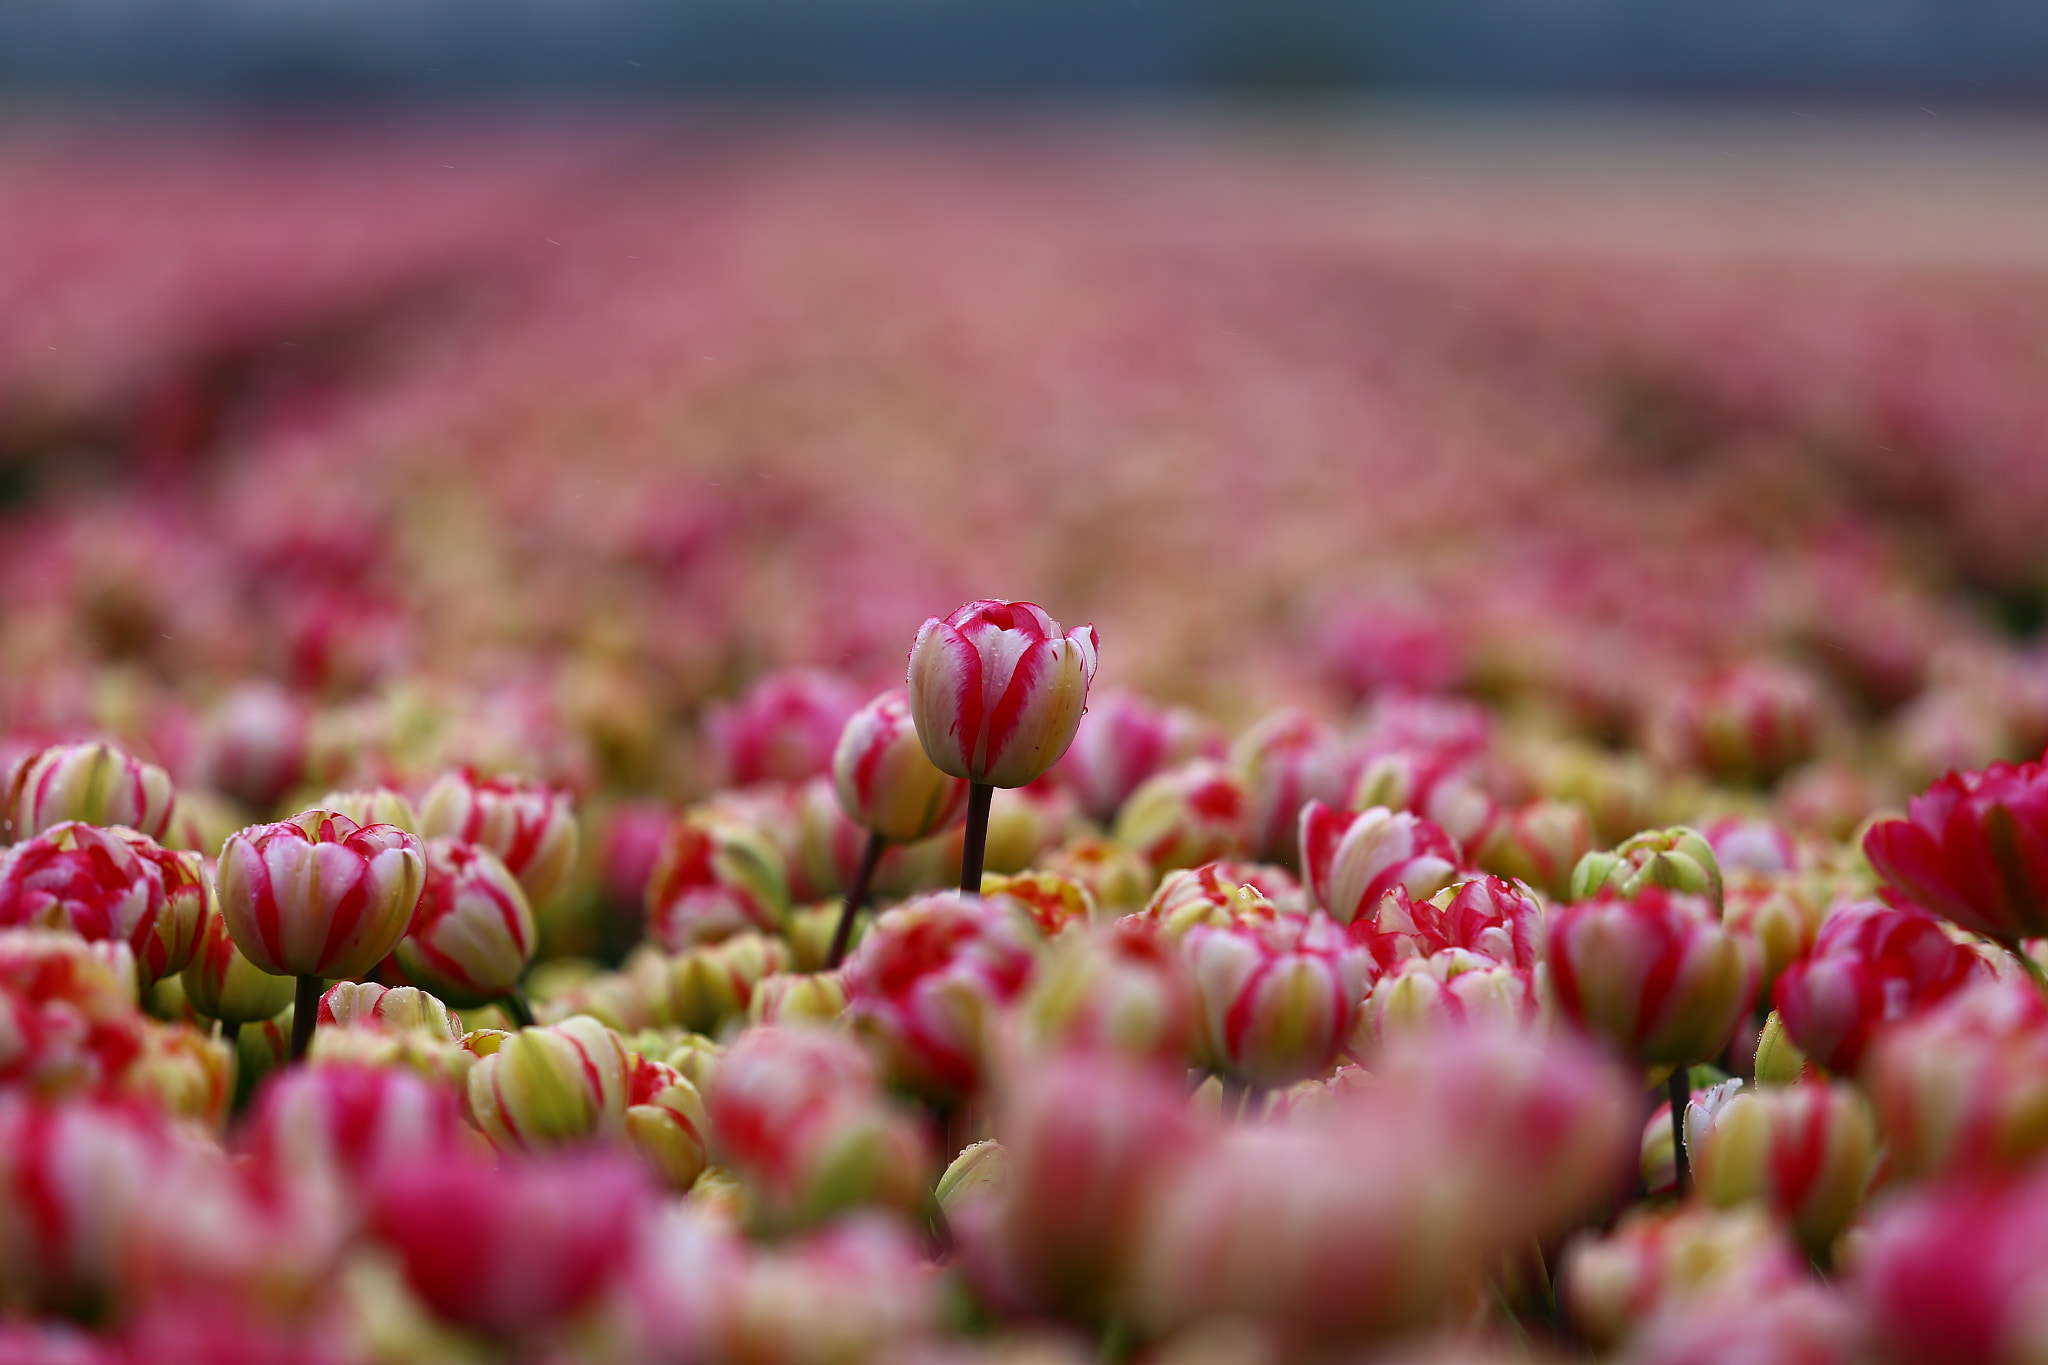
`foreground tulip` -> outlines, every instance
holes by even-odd
[[[1263,1090],[1282,1086],[1325,1071],[1350,1035],[1374,970],[1372,957],[1329,918],[1321,915],[1244,921],[1223,926],[1198,925],[1187,932],[1185,950],[1196,1002],[1198,1061],[1241,1083]]]
[[[1886,898],[1918,905],[2012,949],[2024,938],[2048,935],[2048,766],[2037,762],[2014,765],[1997,762],[1982,772],[1948,773],[1909,803],[1907,818],[1878,821],[1864,835],[1863,850],[1885,885]]]
[[[796,783],[829,769],[844,726],[860,704],[860,693],[845,679],[815,669],[791,669],[765,675],[754,683],[736,704],[709,707],[704,724],[707,745],[725,786],[746,787],[765,782]]]
[[[1877,1034],[1864,1063],[1864,1082],[1888,1146],[1889,1171],[1897,1179],[1941,1173],[2017,1169],[2048,1150],[2048,1009],[2033,991],[2016,981],[1983,982]]]
[[[260,970],[298,978],[293,1055],[301,1058],[311,1038],[322,978],[365,976],[396,945],[417,906],[424,877],[424,859],[419,839],[392,826],[360,827],[343,815],[314,810],[277,824],[253,827],[230,836],[223,848],[216,881],[222,915],[237,948]]]
[[[1881,1359],[1896,1365],[1999,1365],[2048,1357],[2048,1326],[2040,1309],[2048,1290],[2048,1175],[2038,1169],[2020,1179],[1963,1179],[1913,1193],[1885,1206],[1875,1217],[1854,1269],[1855,1286]]]
[[[1308,714],[1291,708],[1269,714],[1237,738],[1230,750],[1231,769],[1246,793],[1248,806],[1247,823],[1251,857],[1296,868],[1304,853],[1299,837],[1304,808],[1312,802],[1335,806],[1345,804],[1352,778],[1350,758],[1336,729]]]
[[[1225,750],[1220,736],[1200,714],[1183,707],[1161,707],[1136,694],[1112,690],[1094,697],[1055,773],[1076,796],[1084,813],[1099,824],[1109,825],[1132,792],[1148,778],[1170,765],[1198,757],[1221,758]]]
[[[366,1186],[394,1167],[457,1154],[472,1140],[453,1095],[406,1070],[315,1062],[286,1071],[262,1089],[239,1135],[240,1149],[248,1155],[250,1179],[264,1198],[281,1202],[320,1198],[352,1222],[361,1217],[360,1197]]]
[[[47,747],[19,759],[10,776],[5,805],[13,840],[26,840],[62,822],[73,820],[96,826],[127,826],[160,841],[165,835],[173,815],[174,791],[166,771],[105,744],[69,744]]]
[[[1445,833],[1423,817],[1378,807],[1359,812],[1340,812],[1314,800],[1301,811],[1299,836],[1304,880],[1317,902],[1341,925],[1372,917],[1384,896],[1398,887],[1417,900],[1427,899],[1452,882],[1463,860],[1460,852]]]
[[[132,962],[123,945],[89,944],[67,932],[34,929],[0,931],[0,1086],[49,1095],[116,1089],[145,1046],[144,1021],[136,1012]]]
[[[946,618],[929,618],[919,632],[908,660],[908,698],[918,737],[934,766],[971,784],[966,849],[960,887],[967,894],[978,894],[991,788],[1024,786],[1044,774],[1065,753],[1078,727],[1097,664],[1099,643],[1092,625],[1066,632],[1037,605],[980,599],[962,606]]]
[[[494,853],[477,845],[437,838],[426,842],[424,882],[417,907],[394,953],[407,978],[458,1007],[478,1006],[513,995],[533,956],[537,935],[523,889]],[[531,1023],[525,1007],[521,1001],[514,1008],[515,1022]]]
[[[575,1017],[552,1026],[521,1029],[496,1041],[495,1050],[481,1056],[469,1074],[467,1087],[472,1117],[497,1149],[507,1152],[535,1151],[596,1137],[615,1137],[624,1130],[627,1058],[617,1035],[591,1018]]]
[[[1878,1028],[1920,1011],[1990,974],[1982,956],[1950,938],[1936,919],[1917,908],[1892,908],[1869,901],[1838,908],[1821,926],[1810,955],[1783,970],[1774,988],[1773,1002],[1787,1037],[1802,1053],[1833,1072],[1853,1076]]]
[[[877,866],[888,844],[910,844],[949,828],[965,811],[969,788],[962,779],[939,770],[927,757],[913,721],[907,691],[897,688],[872,699],[846,721],[832,756],[831,769],[838,800],[846,815],[869,834],[858,868],[848,888],[840,921],[826,965],[835,969],[843,959],[855,917],[863,906]]]
[[[1721,1208],[1756,1201],[1782,1217],[1810,1250],[1822,1253],[1848,1225],[1877,1169],[1880,1142],[1865,1099],[1847,1085],[1811,1083],[1738,1092],[1708,1115],[1695,1106],[1686,1131],[1701,1196]]]
[[[418,808],[418,831],[422,837],[449,837],[490,848],[519,881],[536,916],[547,916],[564,890],[575,867],[579,844],[578,828],[568,795],[538,782],[508,777],[482,778],[467,770],[442,775],[426,792]]]

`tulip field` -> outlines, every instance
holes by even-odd
[[[0,121],[0,1365],[1269,1365],[1609,1361],[1640,1365],[2021,1365],[2048,1360],[2048,239],[2004,143],[1936,164],[1784,150],[1731,169],[1681,138],[1649,160],[1614,150],[1216,120],[820,117],[704,112],[370,122]]]

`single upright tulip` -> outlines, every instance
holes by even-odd
[[[705,738],[723,786],[745,787],[767,782],[797,783],[829,769],[844,727],[861,703],[860,692],[844,678],[814,669],[790,669],[763,675],[736,704],[711,706],[705,715]]]
[[[218,904],[236,947],[260,970],[299,977],[293,1055],[301,1058],[311,1038],[322,978],[366,976],[396,945],[417,906],[424,878],[424,858],[419,838],[391,826],[360,827],[343,815],[314,809],[277,824],[252,827],[229,837],[223,849],[217,876]]]
[[[1702,897],[1649,886],[1630,898],[1608,891],[1556,911],[1549,925],[1547,956],[1558,1006],[1566,1017],[1644,1065],[1688,1065],[1717,1057],[1755,996],[1758,965],[1746,944],[1723,929],[1710,904]]]
[[[145,1046],[145,1021],[136,1011],[131,957],[123,944],[88,944],[71,933],[40,929],[0,930],[0,1088],[55,1096],[117,1088]]]
[[[1850,1224],[1876,1171],[1879,1154],[1878,1132],[1865,1100],[1849,1086],[1814,1083],[1739,1091],[1708,1114],[1696,1105],[1688,1116],[1686,1141],[1692,1153],[1700,1194],[1721,1208],[1758,1201],[1785,1219],[1808,1249],[1822,1251]]]
[[[706,1167],[709,1128],[704,1103],[695,1085],[667,1064],[632,1053],[627,1056],[625,1127],[626,1136],[649,1170],[675,1190],[686,1193]]]
[[[1076,796],[1084,813],[1099,824],[1109,826],[1126,800],[1143,781],[1171,765],[1198,757],[1217,759],[1225,755],[1221,736],[1207,720],[1186,707],[1163,707],[1133,693],[1112,690],[1093,698],[1069,748],[1053,772]]]
[[[459,1007],[479,1006],[512,995],[533,956],[537,934],[522,888],[494,853],[480,846],[438,837],[425,845],[425,876],[420,899],[405,934],[393,952],[406,978]]]
[[[1893,908],[1870,901],[1839,907],[1822,923],[1810,954],[1783,970],[1774,986],[1774,1005],[1788,1038],[1803,1053],[1832,1072],[1853,1076],[1878,1030],[1946,998],[1973,981],[1990,978],[1986,960],[1970,948],[1951,939],[1934,917],[1916,908]]]
[[[1748,871],[1730,872],[1724,883],[1724,923],[1729,930],[1754,942],[1762,963],[1762,989],[1767,997],[1785,968],[1809,954],[1829,909],[1824,900],[1830,889],[1820,878],[1788,874],[1766,875]]]
[[[551,1026],[522,1029],[495,1039],[495,1050],[482,1055],[468,1074],[467,1088],[472,1117],[495,1147],[504,1152],[531,1152],[595,1137],[616,1138],[624,1131],[627,1096],[627,1057],[618,1035],[593,1019],[580,1015]]]
[[[1340,812],[1313,800],[1301,811],[1300,838],[1304,879],[1318,904],[1342,925],[1373,917],[1382,898],[1399,886],[1415,899],[1425,899],[1452,883],[1464,860],[1447,835],[1432,823],[1409,812],[1395,812],[1382,807],[1359,812]]]
[[[451,837],[490,848],[520,882],[535,915],[544,917],[553,909],[575,866],[579,843],[578,827],[569,796],[540,782],[512,777],[482,778],[468,770],[444,774],[429,788],[420,802],[418,832],[423,837]]]
[[[128,945],[140,965],[155,937],[167,904],[162,869],[114,831],[72,821],[56,825],[0,854],[0,925],[67,929],[90,941],[118,941]]]
[[[1141,784],[1121,807],[1114,829],[1116,842],[1144,859],[1154,875],[1245,855],[1250,849],[1248,804],[1242,784],[1226,766],[1210,759],[1194,759],[1159,772]]]
[[[1022,787],[1044,774],[1064,755],[1079,725],[1097,664],[1099,641],[1092,625],[1067,632],[1035,604],[977,599],[944,618],[927,619],[911,650],[907,677],[910,708],[919,739],[936,768],[971,783],[967,840],[960,887],[965,893],[978,895],[989,800],[994,787]]]
[[[328,1196],[350,1220],[360,1216],[360,1195],[367,1184],[392,1167],[462,1152],[473,1138],[451,1093],[405,1070],[316,1062],[286,1071],[261,1090],[239,1136],[239,1148],[248,1155],[251,1181],[261,1195],[276,1201]]]
[[[1261,1090],[1274,1088],[1325,1072],[1351,1034],[1375,970],[1371,955],[1330,918],[1319,914],[1306,917],[1282,916],[1269,920],[1245,920],[1222,926],[1197,924],[1183,940],[1196,1003],[1197,1060],[1233,1079]]]
[[[755,983],[748,1000],[747,1013],[750,1024],[827,1025],[836,1022],[845,1007],[846,999],[844,987],[836,972],[774,973]]]
[[[1608,852],[1588,852],[1572,872],[1568,893],[1571,900],[1584,900],[1611,886],[1620,896],[1631,896],[1644,887],[1655,886],[1708,898],[1717,917],[1723,912],[1723,882],[1714,849],[1704,836],[1686,826],[1675,826],[1668,829],[1638,832]]]
[[[1303,711],[1289,708],[1269,714],[1238,737],[1231,747],[1230,766],[1247,794],[1250,854],[1261,860],[1294,867],[1303,854],[1297,837],[1305,807],[1312,803],[1343,805],[1353,778],[1353,764],[1336,729]]]
[[[2018,765],[1995,763],[1983,771],[1947,774],[1910,802],[1907,818],[1879,820],[1868,829],[1862,842],[1865,854],[1883,882],[1887,900],[1918,905],[2012,949],[2024,938],[2048,935],[2048,764],[2032,762]]]
[[[97,826],[127,825],[155,839],[163,839],[173,816],[174,790],[164,769],[134,758],[107,744],[62,744],[31,752],[17,761],[7,782],[6,809],[14,840],[26,840],[62,822],[74,820]]]
[[[868,832],[865,850],[846,894],[840,923],[826,965],[836,968],[843,959],[855,917],[865,903],[874,874],[888,844],[910,844],[951,827],[967,809],[968,783],[933,766],[919,739],[907,691],[899,688],[881,694],[853,713],[844,726],[832,756],[831,771],[840,806],[854,823]]]

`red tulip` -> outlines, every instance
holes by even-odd
[[[768,781],[795,783],[829,770],[843,727],[862,703],[862,693],[844,678],[814,669],[789,669],[765,675],[753,683],[737,703],[708,707],[704,722],[706,744],[723,786],[744,787]]]
[[[1076,794],[1084,813],[1099,823],[1109,825],[1125,801],[1143,781],[1172,764],[1199,757],[1221,759],[1225,748],[1215,728],[1197,713],[1183,707],[1163,707],[1133,693],[1111,690],[1092,698],[1073,741],[1053,773]]]
[[[1864,838],[1864,853],[1883,881],[1887,900],[1920,905],[1972,931],[2010,946],[2025,938],[2048,934],[2048,766],[2035,762],[2016,765],[1997,763],[1980,772],[1949,773],[1911,801],[1907,818],[1882,820],[1871,826]]]
[[[1078,727],[1097,664],[1099,641],[1092,625],[1066,631],[1035,604],[981,599],[964,605],[946,618],[930,618],[919,631],[910,656],[908,693],[917,732],[932,763],[942,771],[979,785],[1022,787],[1046,772],[1065,753]]]
[[[1820,1065],[1843,1074],[1854,1073],[1877,1029],[1944,999],[1971,981],[1988,977],[1990,968],[1980,954],[1950,938],[1933,916],[1916,908],[1891,908],[1870,901],[1837,908],[1822,924],[1810,955],[1783,970],[1773,989],[1773,1003],[1793,1044]]]
[[[1565,1017],[1643,1064],[1688,1064],[1717,1057],[1755,998],[1760,967],[1752,946],[1725,931],[1705,898],[1649,885],[1627,899],[1605,888],[1597,898],[1561,908],[1550,921],[1547,954],[1557,1006]]]

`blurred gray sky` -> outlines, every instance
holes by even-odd
[[[957,93],[1382,89],[1523,92],[1921,94],[2027,102],[2048,92],[2048,0],[0,0],[0,87],[13,92],[110,88],[199,92],[448,91],[508,88]]]

